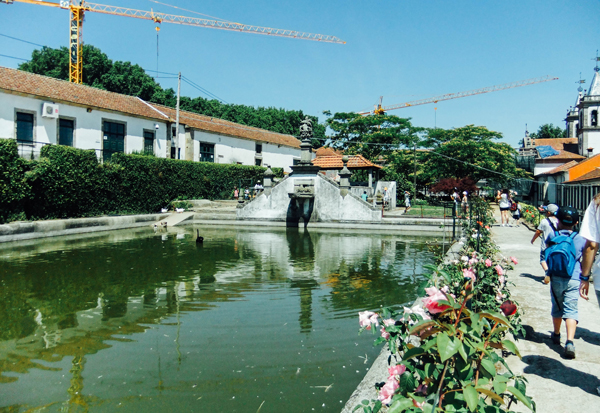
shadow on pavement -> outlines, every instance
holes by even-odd
[[[525,337],[519,337],[519,338],[527,341],[545,345],[551,350],[555,352],[562,357],[564,352],[562,345],[556,345],[551,342],[551,338],[550,333],[546,334],[535,331],[533,327],[529,325],[523,325],[525,332]]]
[[[578,326],[576,330],[575,338],[580,338],[585,341],[591,344],[595,345],[600,346],[600,333],[594,332],[584,328]]]
[[[577,387],[595,396],[597,395],[596,388],[600,383],[596,376],[586,373],[580,371],[564,365],[562,362],[548,357],[536,355],[522,357],[522,361],[529,365],[524,370],[525,373],[532,374],[561,383],[570,387]]]
[[[527,273],[522,273],[518,276],[525,278],[529,278],[539,282],[542,283],[544,278],[546,277],[542,276],[539,276]]]

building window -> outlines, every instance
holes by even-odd
[[[16,135],[17,141],[24,142],[29,142],[33,143],[34,117],[33,113],[16,112]]]
[[[145,131],[143,132],[144,140],[144,153],[147,154],[154,154],[154,145],[155,135],[154,131]]]
[[[262,152],[262,144],[258,143],[256,143],[255,148],[256,154],[261,154]]]
[[[103,128],[103,160],[106,161],[110,160],[112,154],[119,152],[124,152],[125,125],[121,123],[112,122],[104,121]]]
[[[598,112],[597,110],[593,110],[591,113],[591,126],[598,126]]]
[[[255,165],[258,166],[262,166],[262,158],[256,158],[255,161]]]
[[[59,135],[58,144],[66,146],[73,146],[74,126],[74,120],[59,118]]]
[[[214,144],[204,143],[200,143],[200,161],[203,162],[214,162]]]

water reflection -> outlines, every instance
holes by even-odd
[[[143,229],[0,246],[0,264],[2,268],[0,296],[0,407],[77,406],[85,411],[127,397],[111,386],[123,375],[135,382],[136,400],[127,398],[130,410],[143,409],[153,397],[171,397],[169,407],[187,408],[200,395],[208,406],[221,406],[223,396],[243,390],[229,407],[213,407],[213,411],[246,411],[252,391],[272,397],[271,383],[285,382],[278,402],[288,406],[294,400],[346,399],[362,376],[343,370],[357,362],[355,352],[363,356],[365,349],[356,349],[356,311],[413,300],[422,278],[422,266],[434,262],[422,240],[388,235],[371,235],[334,231],[307,232],[296,228],[258,231],[200,228],[205,244],[195,244],[196,228],[176,228],[162,234]],[[316,394],[309,380],[330,380],[335,375],[335,391]],[[133,372],[123,373],[131,357],[139,361]],[[261,411],[277,411],[278,401],[272,399]],[[184,388],[165,386],[165,381],[182,384]],[[54,384],[40,385],[40,379]],[[241,381],[238,371],[246,371]],[[287,370],[298,372],[289,377]],[[208,378],[201,372],[212,372]]]

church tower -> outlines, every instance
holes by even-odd
[[[586,156],[588,151],[591,149],[589,155],[600,154],[600,126],[598,113],[600,109],[600,69],[598,65],[600,58],[596,56],[596,63],[595,72],[589,88],[578,100],[577,109],[578,118],[576,128],[576,132],[579,143],[580,154]],[[569,115],[567,118],[567,125],[569,125]]]

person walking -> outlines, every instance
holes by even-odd
[[[234,188],[233,198],[237,201],[239,197],[239,191],[236,185]]]
[[[571,359],[575,358],[575,347],[573,342],[578,321],[578,300],[580,293],[581,259],[587,240],[572,230],[578,222],[579,218],[578,211],[571,207],[562,207],[557,211],[558,231],[547,240],[546,259],[548,266],[548,273],[551,277],[550,287],[552,308],[551,313],[553,328],[551,338],[554,344],[560,345],[561,329],[562,321],[565,320],[566,330],[567,335],[565,345],[565,358]]]
[[[548,267],[545,258],[546,241],[550,236],[556,232],[558,220],[555,216],[559,209],[557,205],[551,203],[550,205],[542,207],[542,211],[546,214],[546,218],[541,221],[534,235],[531,240],[531,245],[541,235],[540,264],[545,273],[544,283],[547,284],[550,282],[550,278],[547,273],[548,271]]]
[[[585,211],[580,230],[580,235],[587,240],[584,250],[582,260],[582,271],[580,279],[580,296],[586,300],[589,300],[589,283],[591,274],[594,273],[594,283],[595,291],[600,307],[600,268],[598,264],[594,265],[594,261],[600,245],[600,194],[597,194],[592,200]],[[600,395],[600,386],[597,391]]]
[[[361,198],[366,202],[367,202],[368,196],[367,197],[367,192],[365,191],[363,191],[363,195],[362,193]]]
[[[514,200],[512,205],[511,203],[511,210],[514,221],[514,225],[517,227],[521,226],[520,225],[521,211],[522,208],[518,200]]]
[[[410,193],[410,192],[406,190],[404,191],[405,203],[405,209],[404,213],[405,213],[411,208]]]
[[[509,213],[511,202],[509,190],[505,188],[502,191],[499,197],[497,197],[498,203],[500,209],[501,217],[501,226],[508,226],[510,217]]]
[[[468,212],[468,195],[467,191],[463,191],[463,196],[461,202],[461,209],[465,217]]]

